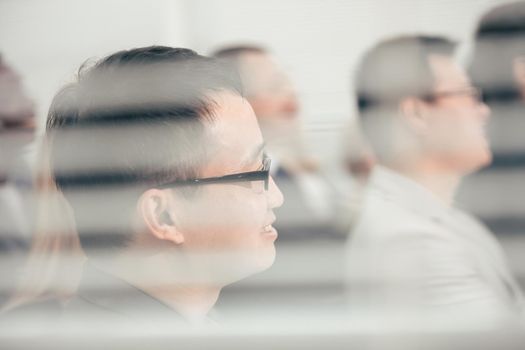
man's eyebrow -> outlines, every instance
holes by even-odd
[[[266,146],[264,142],[258,146],[243,160],[241,164],[242,166],[243,167],[254,164],[256,161],[260,159],[263,152]]]

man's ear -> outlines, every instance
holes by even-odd
[[[176,244],[182,244],[184,241],[184,235],[178,229],[173,216],[174,212],[173,207],[173,198],[168,190],[150,189],[142,194],[138,204],[138,209],[149,232],[151,234],[158,239],[171,241]]]
[[[407,97],[400,101],[399,107],[400,117],[407,126],[418,135],[425,134],[428,129],[428,115],[429,107],[426,102],[416,97]]]

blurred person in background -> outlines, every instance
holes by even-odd
[[[342,221],[343,227],[348,227],[347,232],[351,230],[359,217],[366,185],[375,161],[373,153],[364,136],[362,130],[359,120],[356,118],[349,123],[342,134],[342,160],[343,169],[348,185],[343,189],[347,192],[341,204],[341,211],[343,215],[339,215],[339,220]]]
[[[3,60],[0,55],[0,259],[0,305],[5,302],[13,286],[19,270],[23,263],[30,245],[33,215],[32,194],[32,178],[28,162],[24,157],[29,144],[33,141],[35,128],[34,104],[28,96],[23,86],[21,77],[10,67]]]
[[[525,2],[521,1],[498,6],[490,10],[482,16],[476,29],[473,50],[469,70],[475,84],[482,88],[485,101],[491,108],[492,114],[488,129],[488,134],[493,155],[492,165],[467,180],[462,188],[459,198],[464,206],[475,213],[497,234],[508,238],[512,235],[525,233],[525,207],[523,203],[525,192],[523,181],[525,174],[525,143],[524,139],[525,125]]]
[[[357,180],[361,184],[365,184],[370,174],[373,167],[374,161],[373,153],[370,149],[370,147],[367,143],[365,138],[362,134],[362,129],[359,122],[357,121],[351,123],[345,131],[343,140],[344,154],[343,162],[345,167],[345,170]]]
[[[522,311],[522,295],[508,267],[500,246],[489,231],[475,219],[454,207],[455,190],[463,177],[490,163],[491,155],[484,129],[491,111],[479,99],[479,91],[471,83],[464,71],[453,59],[454,43],[444,38],[429,36],[406,36],[384,40],[368,51],[361,60],[355,80],[360,117],[364,132],[372,147],[377,161],[368,182],[362,211],[357,225],[350,238],[348,256],[349,295],[353,313],[369,312],[383,320],[399,317],[434,320],[426,316],[444,317],[447,321],[467,320],[497,325],[511,319]]]
[[[54,97],[47,121],[47,136],[51,175],[70,206],[81,246],[87,257],[77,291],[65,308],[64,320],[89,324],[90,329],[107,330],[108,322],[128,322],[133,325],[152,325],[156,319],[168,326],[172,322],[205,322],[209,311],[215,303],[223,286],[269,267],[274,262],[277,232],[272,225],[275,219],[273,209],[282,205],[282,195],[269,174],[270,161],[264,154],[264,142],[251,106],[242,96],[242,86],[236,74],[216,60],[202,56],[188,49],[154,46],[117,52],[80,71],[78,81],[67,86]]]
[[[239,72],[246,90],[246,97],[253,108],[268,146],[268,150],[275,162],[273,173],[276,182],[282,190],[286,199],[284,205],[278,210],[280,239],[302,240],[306,238],[320,238],[333,235],[336,231],[334,224],[335,204],[333,190],[321,175],[319,164],[305,149],[301,124],[299,102],[296,91],[289,77],[279,65],[271,53],[264,48],[253,45],[233,45],[224,47],[215,52],[214,56],[232,64]]]

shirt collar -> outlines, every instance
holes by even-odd
[[[167,305],[143,291],[121,279],[99,269],[88,260],[84,265],[82,277],[77,294],[80,297],[92,303],[130,318],[144,320],[150,316],[156,318],[168,318],[183,321],[182,316]]]
[[[421,215],[439,219],[451,214],[455,210],[448,206],[426,188],[417,182],[391,169],[381,166],[375,166],[368,183],[368,187],[370,191],[378,192],[385,198]]]

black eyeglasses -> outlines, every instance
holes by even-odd
[[[232,174],[218,177],[214,177],[195,179],[179,180],[156,186],[161,189],[182,186],[191,186],[211,184],[217,184],[226,183],[235,184],[252,183],[252,186],[255,192],[260,193],[264,191],[268,191],[269,183],[269,174],[271,163],[271,159],[266,156],[263,159],[261,170]]]

